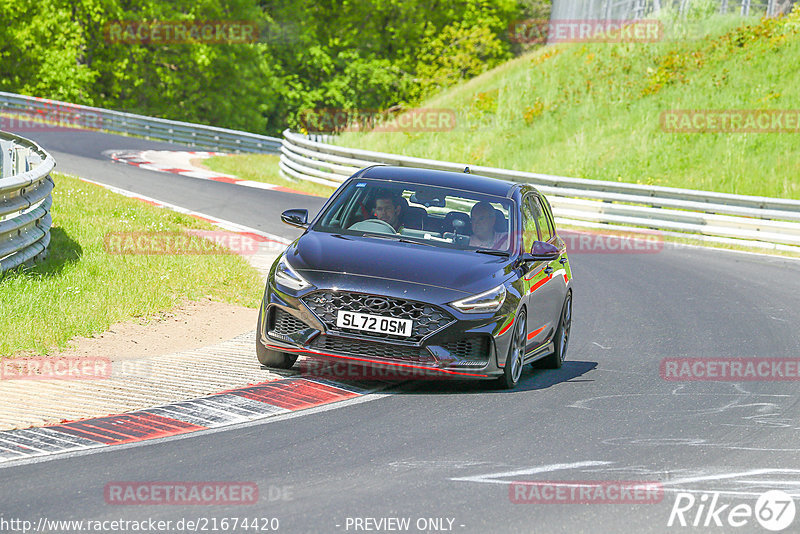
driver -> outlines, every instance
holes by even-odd
[[[389,224],[399,233],[404,228],[400,221],[400,217],[402,209],[402,205],[397,195],[385,190],[381,190],[376,194],[375,201],[374,217]]]
[[[489,249],[502,249],[507,248],[507,232],[495,232],[496,216],[496,210],[489,202],[483,201],[478,201],[472,208],[470,213],[472,228],[472,235],[470,239],[470,246]]]

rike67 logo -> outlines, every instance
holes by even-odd
[[[759,496],[754,507],[745,503],[734,504],[721,502],[719,492],[707,492],[698,494],[683,492],[678,493],[669,517],[667,526],[694,527],[723,527],[723,532],[730,532],[732,528],[737,528],[755,524],[753,518],[762,528],[775,532],[783,531],[793,524],[796,512],[795,503],[790,495],[780,490],[770,490]]]

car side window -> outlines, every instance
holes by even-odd
[[[532,204],[532,208],[535,214],[537,221],[537,225],[539,229],[540,241],[549,241],[553,234],[551,226],[546,213],[539,198],[534,196],[528,197]]]
[[[538,240],[537,218],[535,212],[533,211],[531,202],[532,198],[531,196],[526,196],[522,204],[521,210],[522,214],[523,234],[523,248],[524,252],[531,252],[534,241]]]
[[[539,197],[545,210],[550,229],[553,236],[557,234],[556,228],[554,220],[554,217],[551,206],[545,197]]]

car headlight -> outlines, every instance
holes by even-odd
[[[275,270],[274,279],[276,284],[292,290],[297,291],[311,287],[311,283],[306,280],[298,273],[293,269],[284,256],[280,260]]]
[[[467,298],[452,302],[450,305],[464,313],[479,313],[494,312],[500,309],[503,304],[506,297],[506,286],[502,284],[487,291]]]

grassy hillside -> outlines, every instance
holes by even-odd
[[[704,37],[645,44],[573,43],[546,47],[516,59],[424,103],[422,107],[454,109],[458,123],[452,131],[433,133],[346,133],[339,143],[354,147],[466,163],[570,176],[800,199],[800,133],[666,133],[658,120],[663,111],[682,109],[800,109],[800,10],[791,15],[780,19],[753,20],[731,19],[711,21],[715,31]]]

